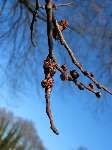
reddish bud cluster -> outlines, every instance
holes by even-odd
[[[59,26],[60,26],[60,30],[62,31],[68,27],[69,25],[69,24],[67,20],[62,20],[58,22]]]
[[[63,73],[60,75],[60,79],[63,81],[68,80],[68,74],[67,73]]]
[[[60,31],[62,31],[66,29],[69,25],[68,21],[66,20],[62,20],[58,22],[59,27]],[[55,40],[58,40],[59,39],[58,32],[59,32],[57,28],[54,28],[53,32],[53,36]]]
[[[64,64],[60,67],[64,70],[62,71],[67,71],[67,66],[68,65]]]
[[[46,74],[49,78],[53,77],[56,72],[56,62],[48,57],[46,58],[48,59],[44,60],[44,65],[43,65],[45,76]]]
[[[61,67],[61,69],[62,71],[60,76],[61,80],[65,81],[66,80],[72,81],[77,79],[79,77],[79,73],[75,70],[70,70],[68,73],[67,69],[67,65],[65,64],[64,63]]]
[[[48,89],[52,87],[54,82],[54,81],[51,77],[50,79],[46,79],[42,80],[41,84],[43,88],[48,88]]]
[[[45,92],[46,106],[46,112],[49,118],[51,126],[52,131],[56,134],[58,135],[59,134],[57,129],[55,128],[53,120],[53,117],[50,106],[50,97],[53,85],[54,82],[53,77],[56,71],[56,61],[52,58],[49,57],[49,54],[45,61],[44,62],[43,69],[44,67],[45,78],[46,79],[42,80],[41,85],[44,89],[45,87]]]
[[[53,77],[56,71],[56,62],[52,59],[49,57],[48,56],[46,60],[44,60],[44,65],[43,66],[45,75],[45,79],[43,80],[42,80],[41,84],[43,88],[48,88],[46,89],[52,88],[54,81],[52,77]]]
[[[64,64],[61,66],[62,72],[60,76],[60,78],[63,82],[64,81],[69,79],[69,75],[67,71],[67,66],[68,65]]]

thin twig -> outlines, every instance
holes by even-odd
[[[70,70],[68,74],[65,75],[69,76],[65,78],[69,81],[70,81],[74,82],[77,87],[81,90],[84,90],[84,88],[96,95],[98,98],[102,95],[101,94],[99,91],[95,91],[93,87],[92,86],[91,88],[92,84],[87,85],[89,86],[86,85],[76,78],[74,79],[70,74]],[[61,74],[64,74],[65,72],[61,67],[60,65],[56,64],[56,67],[59,72],[61,72]],[[78,74],[77,71],[76,73]]]
[[[52,26],[52,0],[48,0],[46,3],[46,8],[45,6],[47,17],[47,31],[48,41],[49,51],[49,55],[52,59],[53,55],[53,39]]]
[[[50,106],[50,97],[52,89],[54,82],[53,77],[56,72],[55,69],[56,71],[55,65],[56,67],[56,63],[54,59],[49,57],[49,54],[48,56],[44,62],[43,69],[44,67],[45,78],[46,79],[42,80],[41,84],[44,89],[45,87],[45,91],[46,107],[46,112],[49,118],[52,131],[57,135],[59,134],[57,129],[56,128],[54,124],[53,117]]]
[[[31,41],[33,46],[35,47],[36,45],[33,39],[33,34],[34,28],[34,24],[36,20],[36,14],[37,16],[36,12],[33,12],[33,14],[32,21],[30,26],[31,36]]]
[[[39,10],[39,0],[36,0],[36,10]]]
[[[47,32],[48,42],[49,52],[48,56],[46,60],[46,64],[48,64],[48,66],[46,67],[44,67],[45,79],[47,80],[48,86],[45,89],[46,96],[45,94],[46,102],[46,112],[49,118],[51,126],[52,131],[57,135],[59,134],[57,129],[55,127],[52,114],[50,107],[50,97],[53,84],[53,77],[55,73],[55,68],[54,66],[55,62],[53,56],[54,58],[53,49],[53,36],[52,31],[53,33],[52,29],[53,31],[52,26],[52,0],[46,0],[46,6],[45,6],[47,18]],[[49,84],[50,84],[52,85],[49,86]]]
[[[39,0],[36,0],[35,5],[35,9],[32,14],[33,15],[31,24],[30,28],[31,32],[31,41],[33,46],[35,47],[36,45],[34,41],[33,42],[33,37],[34,23],[38,20],[36,20],[38,16],[39,4]]]
[[[57,128],[55,128],[54,122],[51,110],[50,105],[50,100],[51,90],[53,90],[49,88],[48,90],[46,87],[45,91],[46,95],[45,94],[46,102],[46,112],[49,118],[51,127],[50,127],[53,132],[57,135],[59,134]]]
[[[67,2],[69,3],[56,4],[54,4],[53,9],[56,9],[60,7],[67,7],[65,6],[70,7],[71,7],[73,3],[74,2]],[[39,8],[44,9],[45,9],[45,5],[41,5],[40,3]]]
[[[28,10],[32,15],[34,11],[34,5],[32,5],[29,1],[25,0],[24,1],[20,0],[20,4],[21,2]],[[39,13],[37,17],[41,20],[45,22],[47,21],[46,17],[45,16],[41,16]]]
[[[71,58],[71,59],[74,65],[75,64],[83,74],[91,80],[92,80],[94,84],[95,84],[97,88],[102,89],[112,95],[112,91],[107,88],[99,83],[99,82],[95,80],[92,74],[86,71],[83,67],[78,61],[75,56],[71,48],[70,48],[65,40],[63,35],[61,31],[60,30],[57,20],[53,17],[53,22],[58,31],[59,36],[61,44],[64,46],[68,53]]]

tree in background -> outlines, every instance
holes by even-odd
[[[85,147],[81,146],[76,150],[89,150]]]
[[[102,85],[95,79],[94,74],[88,71],[78,60],[74,54],[74,52],[67,43],[62,33],[66,29],[79,33],[82,38],[81,43],[84,43],[84,40],[89,41],[89,45],[92,45],[93,41],[92,35],[94,34],[94,39],[99,36],[101,41],[98,42],[102,44],[102,33],[100,37],[100,33],[105,32],[107,25],[105,25],[105,19],[101,19],[100,22],[102,24],[104,23],[105,28],[96,28],[97,23],[96,18],[106,9],[105,6],[108,6],[108,3],[112,3],[109,0],[102,4],[102,1],[96,2],[98,1],[90,1],[86,0],[86,1],[79,0],[78,2],[74,1],[71,3],[66,3],[64,0],[64,3],[56,4],[55,1],[45,0],[45,4],[42,4],[41,1],[20,0],[14,1],[10,4],[9,0],[4,0],[1,4],[1,20],[2,25],[0,30],[2,31],[1,36],[2,47],[6,48],[6,43],[10,44],[10,47],[8,47],[8,54],[6,51],[6,55],[9,54],[9,58],[7,70],[8,70],[8,77],[11,77],[11,80],[18,82],[17,78],[13,74],[10,75],[10,71],[19,75],[22,76],[23,70],[24,68],[27,78],[29,79],[28,72],[29,74],[29,63],[31,67],[31,71],[33,74],[33,78],[36,74],[35,71],[38,67],[36,62],[39,60],[40,53],[35,50],[33,52],[32,46],[36,47],[37,43],[35,41],[37,38],[38,33],[45,31],[47,36],[44,35],[45,39],[48,38],[48,48],[49,50],[46,58],[43,65],[45,75],[45,79],[41,83],[43,88],[45,88],[46,108],[46,112],[49,118],[51,127],[54,133],[58,134],[58,130],[55,127],[53,120],[52,114],[50,108],[50,97],[54,81],[53,77],[57,70],[60,72],[60,77],[62,81],[71,81],[81,90],[85,89],[92,93],[96,95],[97,98],[101,97],[101,90],[112,94],[112,91],[103,85]],[[55,56],[55,49],[53,45],[53,40],[65,48],[70,57],[70,58],[77,69],[70,70],[67,64],[59,65],[59,64]],[[60,8],[61,9],[64,5],[68,9],[73,5],[71,11],[67,11],[64,15],[62,11],[56,11]],[[82,82],[83,78],[79,79],[81,77],[80,72],[86,77],[90,80],[89,83]],[[103,53],[105,54],[105,48],[109,48],[112,47],[108,44],[105,44]],[[44,40],[42,36],[42,42],[38,43],[44,45]],[[103,40],[107,42],[111,36],[110,35],[108,38]],[[109,25],[109,35],[112,30]],[[31,64],[35,62],[36,66]],[[104,14],[107,15],[108,11]],[[71,40],[70,35],[68,38]],[[69,18],[65,16],[71,16]],[[99,24],[99,16],[98,18],[98,22]],[[103,38],[106,36],[103,34]],[[74,25],[73,22],[73,17],[74,19]],[[46,24],[47,26],[47,32],[46,29]],[[38,28],[35,27],[38,25]],[[36,30],[39,29],[39,32]],[[47,46],[44,46],[45,49]],[[41,20],[39,23],[39,19]],[[41,28],[39,28],[40,24]]]
[[[33,125],[33,123],[26,120],[24,120],[21,118],[14,117],[12,113],[9,112],[4,109],[0,108],[0,149],[3,150],[35,150],[45,150],[45,148],[41,141],[39,136],[38,135],[36,130]]]

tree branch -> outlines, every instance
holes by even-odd
[[[52,25],[53,27],[52,22],[52,0],[48,0],[47,2],[46,0],[46,6],[45,6],[47,17],[47,31],[48,41],[49,51],[49,55],[52,59],[53,57],[53,40],[52,36],[53,38],[52,29]]]
[[[83,74],[84,75],[90,79],[96,86],[98,89],[102,89],[112,95],[112,91],[107,88],[99,83],[99,82],[94,79],[94,75],[91,73],[90,73],[84,69],[82,65],[79,63],[74,54],[72,50],[69,46],[65,40],[63,35],[61,31],[58,23],[56,19],[54,18],[56,17],[53,17],[53,21],[54,25],[58,31],[59,39],[60,39],[60,43],[64,46],[68,53],[71,58],[71,59],[73,63],[73,65],[74,63],[77,68],[78,66],[78,68]]]

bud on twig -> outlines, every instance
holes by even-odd
[[[95,94],[97,98],[100,98],[101,96],[101,92],[96,92]]]
[[[79,77],[79,73],[75,70],[71,70],[70,73],[70,74],[74,80],[78,78]]]
[[[78,86],[78,87],[80,90],[84,90],[84,85],[80,83]]]

